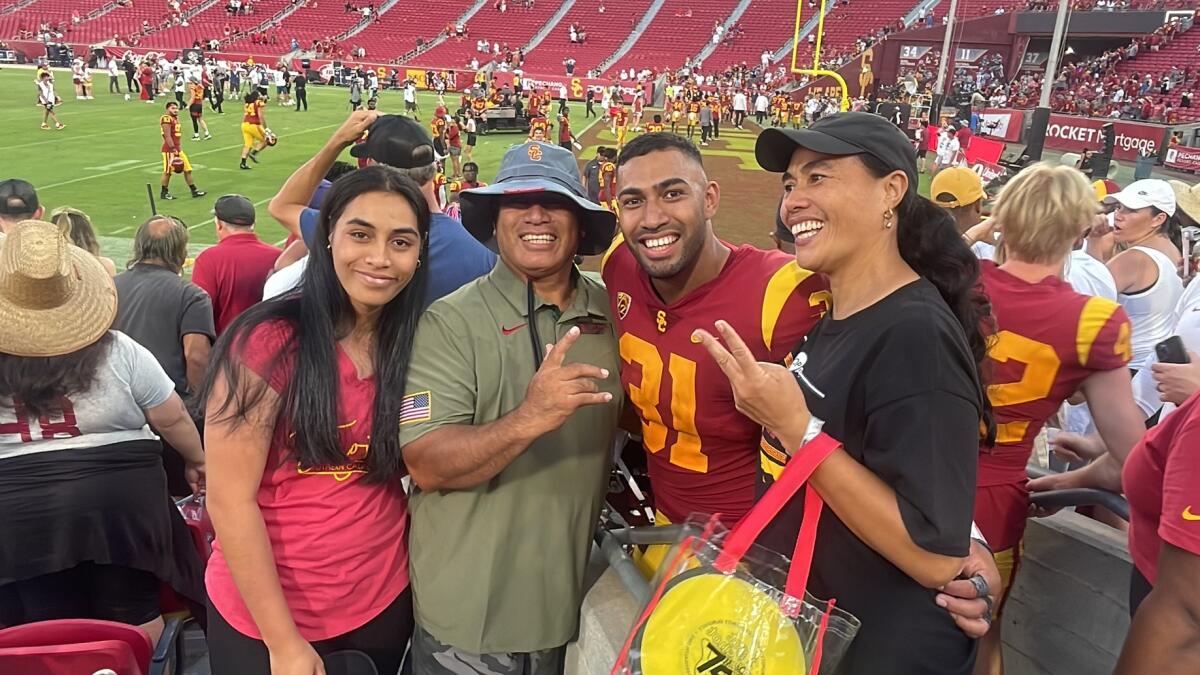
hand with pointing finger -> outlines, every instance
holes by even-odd
[[[693,334],[711,355],[730,381],[737,410],[773,432],[790,452],[795,451],[802,443],[811,415],[800,387],[792,373],[782,365],[757,361],[750,350],[732,327],[724,321],[716,321],[716,329],[724,345],[708,331],[698,330]]]
[[[612,393],[600,391],[597,381],[609,378],[608,370],[593,365],[582,363],[564,364],[566,353],[580,337],[579,327],[572,327],[555,346],[547,345],[547,353],[541,366],[530,382],[525,398],[520,407],[539,435],[556,430],[580,407],[606,403],[612,400]]]

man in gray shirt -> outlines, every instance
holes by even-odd
[[[182,222],[172,217],[159,215],[149,219],[138,228],[134,241],[133,257],[128,270],[114,277],[118,298],[118,311],[112,327],[124,333],[151,352],[171,380],[175,390],[185,401],[200,388],[215,335],[213,312],[209,296],[201,289],[179,276],[187,255],[188,231]],[[183,476],[184,462],[176,450],[164,442],[164,466],[168,479],[168,487],[172,495],[188,494],[189,490]]]
[[[708,146],[707,141],[713,130],[713,120],[711,107],[706,102],[702,102],[699,113],[700,117],[701,134],[701,146]]]
[[[600,164],[604,161],[601,154],[606,149],[602,146],[597,149],[595,157],[585,164],[583,172],[583,179],[585,188],[590,201],[597,203],[599,202],[599,174]]]

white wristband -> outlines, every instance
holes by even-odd
[[[971,538],[979,541],[985,545],[990,547],[984,535],[975,522],[972,522],[971,527]]]

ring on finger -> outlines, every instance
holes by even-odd
[[[990,591],[988,583],[979,573],[970,577],[969,580],[973,585],[977,593],[977,598],[984,598],[988,596]]]

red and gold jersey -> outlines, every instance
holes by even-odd
[[[430,128],[433,138],[440,138],[443,134],[446,128],[446,120],[443,118],[435,116],[431,121]]]
[[[203,86],[197,83],[191,83],[188,85],[189,91],[189,99],[191,104],[201,104],[204,100],[204,90]]]
[[[804,103],[800,101],[791,101],[790,106],[792,115],[802,115],[804,108]]]
[[[662,302],[626,244],[619,239],[603,263],[602,274],[610,295],[619,339],[622,384],[640,417],[656,508],[672,522],[682,522],[690,512],[720,513],[726,522],[735,522],[747,512],[755,500],[761,426],[736,410],[728,380],[702,346],[690,340],[694,329],[709,329],[718,318],[730,322],[759,360],[781,362],[819,320],[829,298],[826,279],[798,267],[790,256],[749,246],[734,247],[719,276],[670,306]]]
[[[180,123],[177,117],[167,114],[161,116],[159,121],[161,132],[163,136],[162,152],[169,152],[181,150],[181,130]],[[170,135],[172,146],[168,142],[168,134]],[[169,124],[169,129],[163,129],[161,128]]]
[[[998,331],[988,353],[989,384],[987,390],[997,425],[996,446],[981,451],[977,485],[984,487],[1025,482],[1025,470],[1035,439],[1044,424],[1079,387],[1080,383],[1094,372],[1124,367],[1131,359],[1130,322],[1122,307],[1107,299],[1075,293],[1067,282],[1052,276],[1032,285],[1008,273],[990,261],[982,261],[982,282],[991,301]]]
[[[676,100],[673,104],[673,110],[677,112],[681,112],[681,113],[685,110],[686,106],[685,102],[681,100]]]
[[[615,199],[615,177],[616,165],[612,162],[605,161],[600,164],[598,173],[599,197],[602,202]]]
[[[439,207],[444,207],[446,204],[445,188],[448,180],[444,172],[438,171],[433,180],[433,188]]]
[[[622,108],[618,108],[614,114],[614,122],[616,126],[623,127],[627,125],[628,119],[628,112]]]
[[[260,112],[262,108],[265,104],[262,100],[258,100],[253,103],[243,105],[244,112],[243,123],[258,125],[262,124],[262,120]]]
[[[542,104],[542,99],[540,95],[536,93],[530,95],[529,100],[529,111],[540,111]]]
[[[482,97],[475,97],[472,102],[472,108],[475,112],[480,113],[484,112],[487,107],[487,101]]]
[[[692,100],[688,105],[688,110],[689,114],[698,114],[702,104],[698,101]]]
[[[447,190],[450,194],[464,190],[485,187],[489,184],[482,181],[469,182],[464,180],[457,181],[453,181],[448,184]]]
[[[653,123],[653,122],[646,125],[646,129],[648,133],[653,133],[662,132],[665,126],[661,123]]]
[[[540,116],[530,120],[529,139],[544,140],[548,139],[549,121],[545,118]]]

